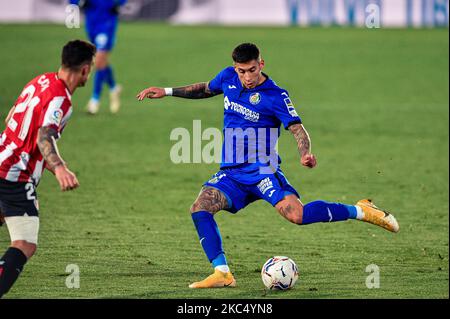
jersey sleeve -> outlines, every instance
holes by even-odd
[[[58,133],[62,133],[64,127],[72,112],[71,108],[71,104],[67,97],[63,96],[55,96],[49,103],[43,115],[42,127],[49,127],[55,129]]]
[[[300,124],[302,123],[301,119],[298,115],[292,102],[287,91],[281,91],[277,97],[274,102],[273,109],[276,117],[282,122],[285,129],[288,129],[290,125],[296,124]]]
[[[208,85],[209,90],[214,93],[219,94],[223,93],[222,86],[222,85],[224,78],[226,72],[228,72],[228,68],[225,68],[210,81]]]

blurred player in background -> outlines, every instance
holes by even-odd
[[[36,188],[45,167],[54,174],[62,191],[72,190],[78,187],[79,183],[75,174],[70,171],[58,151],[56,142],[59,138],[72,113],[71,95],[80,87],[85,86],[92,68],[96,50],[93,44],[80,40],[75,40],[67,43],[63,48],[60,69],[55,73],[47,73],[37,76],[26,85],[5,120],[6,128],[0,137],[0,222],[5,221],[10,235],[11,245],[0,259],[0,297],[7,293],[18,277],[27,261],[33,256],[37,247],[39,225],[38,204]]]
[[[95,114],[99,111],[102,88],[105,81],[108,85],[110,90],[110,112],[117,113],[120,107],[120,96],[122,89],[121,85],[116,84],[112,67],[109,62],[109,57],[115,43],[116,37],[116,33],[119,20],[118,16],[120,7],[125,4],[127,0],[70,0],[70,4],[78,5],[85,12],[85,25],[88,36],[91,42],[95,44],[97,51],[95,62],[96,69],[92,96],[87,105],[87,112],[90,114]]]
[[[200,193],[191,208],[192,218],[199,236],[201,244],[209,260],[215,269],[214,273],[202,281],[193,283],[188,287],[195,288],[234,287],[236,282],[227,264],[218,227],[213,215],[222,209],[235,213],[254,201],[264,199],[276,208],[279,214],[291,222],[300,225],[322,222],[332,222],[355,219],[375,224],[395,233],[400,229],[394,216],[378,208],[369,199],[361,200],[355,205],[348,205],[317,200],[303,205],[297,192],[290,184],[279,167],[281,160],[276,152],[276,145],[280,132],[281,124],[294,135],[297,143],[302,165],[311,168],[316,167],[316,158],[311,152],[310,138],[290,99],[287,91],[277,86],[273,80],[262,71],[265,64],[256,45],[249,43],[244,43],[235,48],[232,54],[234,66],[225,68],[211,81],[175,88],[164,88],[150,87],[139,93],[137,97],[140,101],[146,98],[160,98],[168,95],[185,98],[207,98],[224,93],[224,138],[220,171],[204,184]],[[271,154],[276,159],[272,162],[260,157],[261,151],[265,155]],[[235,133],[244,130],[246,134]]]

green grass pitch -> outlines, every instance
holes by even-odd
[[[53,176],[47,171],[38,189],[41,221],[39,249],[6,298],[382,298],[448,298],[449,147],[448,29],[412,30],[328,28],[273,28],[177,27],[160,24],[138,24],[121,24],[112,60],[117,80],[124,86],[122,110],[115,117],[109,113],[107,91],[103,91],[102,108],[97,117],[86,116],[84,107],[91,92],[92,83],[76,92],[73,99],[75,111],[59,143],[61,153],[80,180],[81,186],[76,192],[61,193]],[[266,62],[266,72],[282,87],[287,89],[312,139],[312,148],[318,159],[318,166],[310,171],[300,165],[295,142],[288,132],[283,132],[279,145],[283,170],[305,203],[317,199],[350,203],[368,197],[392,212],[400,223],[400,233],[393,234],[371,225],[355,221],[299,227],[286,221],[266,202],[258,201],[234,216],[223,211],[216,216],[223,238],[227,256],[238,283],[236,289],[190,290],[188,284],[209,275],[212,270],[200,245],[188,210],[204,182],[218,170],[218,164],[172,164],[169,155],[173,142],[168,139],[173,128],[182,127],[192,130],[193,120],[202,120],[202,128],[222,126],[223,102],[221,97],[202,100],[162,99],[138,103],[135,98],[138,91],[148,86],[176,86],[209,80],[231,61],[230,54],[236,44],[250,40],[260,46]],[[0,114],[3,119],[25,83],[38,74],[57,70],[61,46],[69,39],[86,37],[84,30],[52,25],[0,25]],[[264,291],[260,275],[260,267],[272,255],[287,255],[297,262],[300,272],[299,280],[293,290],[277,293]],[[67,264],[77,264],[80,269],[80,289],[68,289],[65,284]],[[366,266],[377,264],[380,270],[380,289],[366,288]],[[6,226],[0,229],[0,251],[6,249],[9,241]]]

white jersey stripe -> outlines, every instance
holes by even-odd
[[[65,97],[61,96],[55,96],[51,101],[46,111],[42,125],[42,127],[44,127],[50,125],[55,125],[59,127],[63,116],[63,112],[61,109],[61,107],[64,101]]]
[[[4,145],[3,144],[6,138],[6,134],[4,132],[1,136],[0,145]]]
[[[64,127],[69,119],[73,112],[73,110],[71,106],[70,108],[67,112],[66,114],[61,121],[61,127]]]
[[[41,177],[42,172],[43,170],[44,160],[39,160],[41,161],[37,161],[36,164],[34,171],[31,177],[36,185],[38,184]]]
[[[22,171],[26,169],[30,158],[29,154],[25,152],[21,152],[20,160],[13,165],[10,168],[6,177],[6,180],[14,182],[18,181],[19,178]]]
[[[11,144],[5,146],[5,148],[0,154],[0,165],[8,158],[13,154],[13,152],[17,147],[17,145],[13,142],[9,143]]]

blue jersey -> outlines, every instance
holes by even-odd
[[[277,86],[274,81],[265,74],[266,80],[255,88],[247,89],[243,87],[233,67],[228,67],[221,71],[214,79],[209,82],[209,89],[213,92],[219,94],[224,93],[224,119],[222,155],[221,169],[226,169],[231,176],[240,182],[246,184],[252,184],[261,180],[261,175],[274,173],[278,170],[281,160],[276,150],[276,146],[280,133],[281,123],[287,129],[290,125],[301,122],[287,91]]]
[[[125,4],[127,0],[87,0],[86,3],[85,10],[86,22],[87,26],[93,27],[99,25],[110,25],[111,28],[117,23],[118,19],[118,14],[115,10],[117,7]],[[70,3],[78,5],[81,0],[70,0]]]
[[[86,30],[90,40],[95,44],[98,50],[111,51],[115,43],[115,36],[118,23],[118,7],[125,4],[127,0],[86,0],[85,3],[84,9],[86,20]],[[81,0],[70,0],[71,4],[79,5]]]

